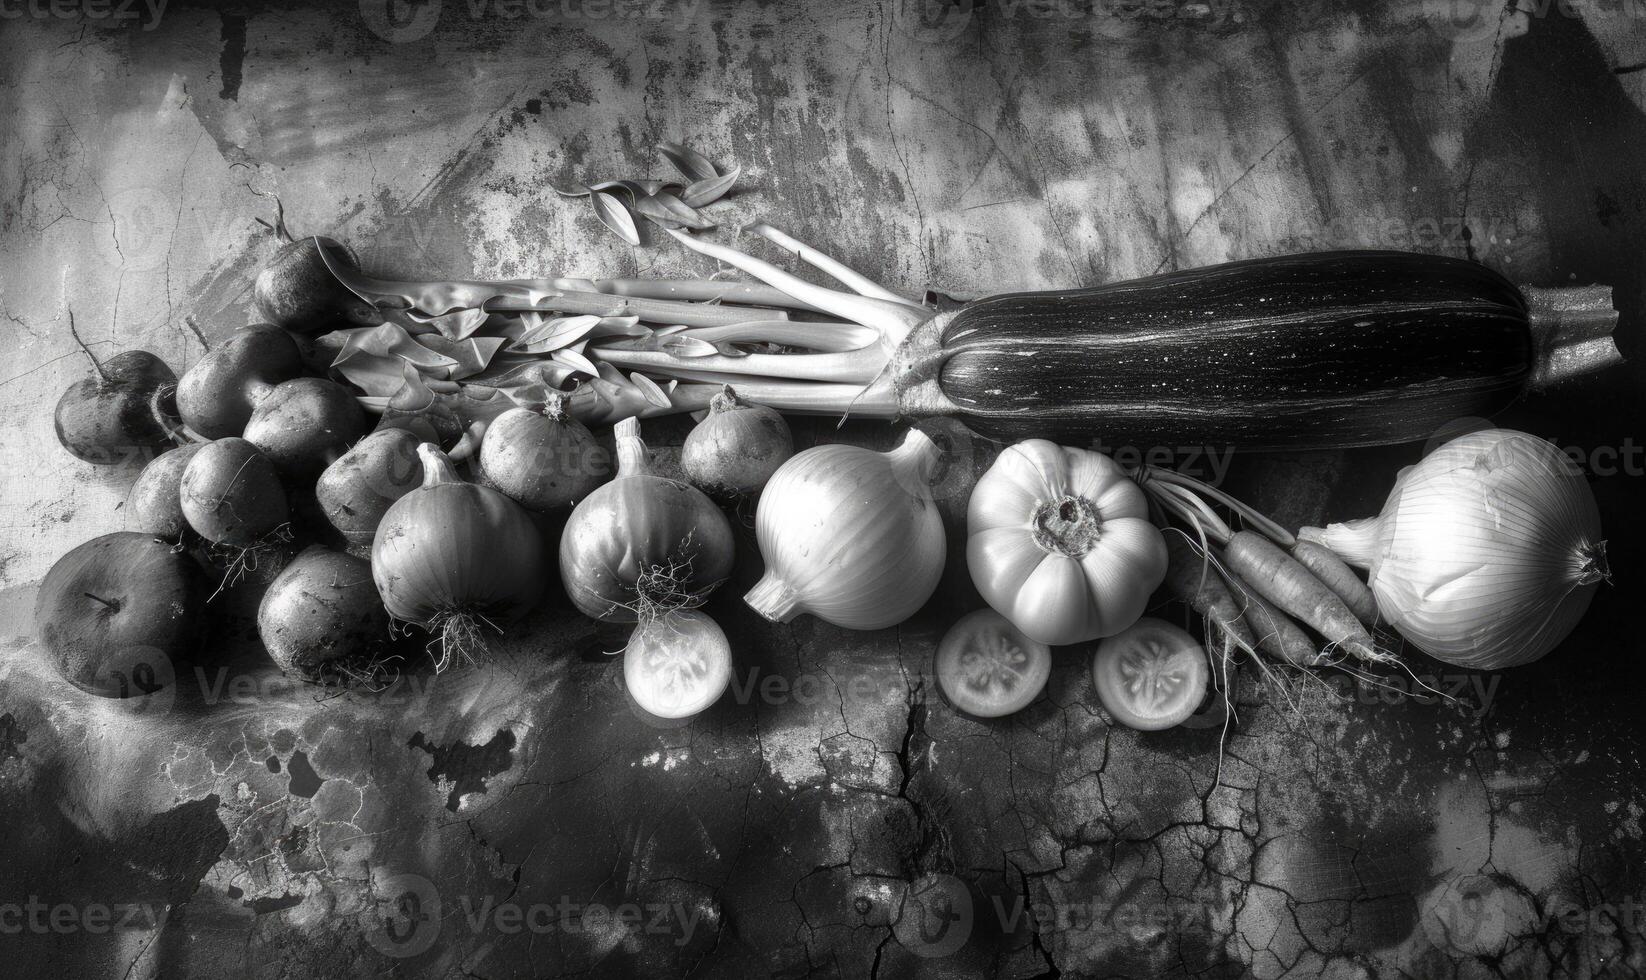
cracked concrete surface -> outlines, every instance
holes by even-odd
[[[1640,644],[1623,592],[1640,580],[1639,366],[1646,200],[1646,29],[1622,6],[1416,4],[980,5],[933,30],[898,0],[867,7],[648,2],[627,18],[614,6],[363,2],[355,5],[170,4],[156,25],[23,15],[0,22],[0,320],[11,359],[0,373],[5,534],[0,537],[0,972],[71,977],[990,976],[1522,977],[1635,975],[1643,970]],[[1634,362],[1589,390],[1525,404],[1502,420],[1621,461],[1595,478],[1619,580],[1559,654],[1490,681],[1487,708],[1301,683],[1294,704],[1246,676],[1220,766],[1217,726],[1141,734],[1110,727],[1089,686],[1087,648],[1060,650],[1046,697],[1016,717],[985,723],[951,711],[929,671],[936,638],[978,600],[957,560],[930,605],[898,630],[853,635],[810,620],[766,625],[738,601],[760,572],[751,532],[742,527],[737,575],[708,606],[735,644],[734,693],[691,724],[653,728],[628,707],[610,636],[551,602],[475,669],[332,698],[282,679],[255,645],[256,581],[216,601],[212,657],[145,707],[87,698],[50,674],[28,634],[34,587],[58,554],[117,526],[133,469],[93,469],[56,447],[49,406],[87,367],[67,336],[67,309],[100,355],[142,345],[181,371],[213,340],[248,320],[247,293],[279,201],[293,230],[348,239],[371,271],[388,275],[703,274],[701,263],[675,249],[629,250],[551,188],[601,177],[663,175],[657,142],[682,138],[745,169],[745,190],[714,211],[724,228],[763,217],[899,288],[968,294],[1102,281],[1240,257],[1316,248],[1377,245],[1471,256],[1526,282],[1611,282],[1626,319],[1618,342]],[[1289,525],[1373,512],[1409,448],[1278,458],[1236,457],[1229,485]],[[967,488],[991,447],[962,441],[942,504],[957,555]],[[888,442],[884,426],[799,424],[798,438]],[[681,424],[657,424],[654,442],[679,442]]]

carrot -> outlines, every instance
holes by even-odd
[[[1209,629],[1218,632],[1225,641],[1225,646],[1247,651],[1255,651],[1257,644],[1243,617],[1241,607],[1214,567],[1211,559],[1198,553],[1186,534],[1170,528],[1164,535],[1168,558],[1166,582],[1173,592],[1205,620]]]
[[[1224,575],[1229,588],[1243,608],[1243,615],[1256,639],[1258,648],[1276,658],[1297,666],[1308,667],[1317,665],[1322,658],[1314,643],[1298,625],[1268,602],[1251,586],[1237,575],[1225,568]]]
[[[1347,564],[1332,551],[1314,542],[1299,540],[1291,547],[1291,556],[1317,577],[1344,603],[1357,620],[1369,629],[1376,628],[1379,616],[1375,598],[1369,588]]]
[[[1384,662],[1388,657],[1379,653],[1369,633],[1344,602],[1317,577],[1266,537],[1251,531],[1240,531],[1231,536],[1224,553],[1229,569],[1250,585],[1252,589],[1280,610],[1320,633],[1333,645],[1341,647],[1357,658],[1370,662]]]

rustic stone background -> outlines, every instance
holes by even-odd
[[[68,977],[801,975],[1591,976],[1636,974],[1643,965],[1639,630],[1643,238],[1646,234],[1646,10],[1613,4],[1480,0],[984,4],[950,7],[646,0],[375,0],[266,9],[242,2],[68,9],[7,0],[0,7],[0,293],[8,365],[0,373],[5,534],[0,539],[0,974]],[[389,275],[704,274],[703,262],[676,249],[629,250],[550,188],[603,177],[666,175],[656,144],[675,138],[745,169],[743,191],[712,212],[727,227],[764,217],[897,287],[963,292],[1092,283],[1240,257],[1357,244],[1472,256],[1525,282],[1610,282],[1624,313],[1619,345],[1636,359],[1581,393],[1530,401],[1502,420],[1588,452],[1619,573],[1576,635],[1545,662],[1502,675],[1462,675],[1415,656],[1488,708],[1303,684],[1293,711],[1275,691],[1248,686],[1220,769],[1215,726],[1143,735],[1108,727],[1085,674],[1089,649],[1061,650],[1047,699],[1016,717],[988,724],[956,716],[926,676],[935,638],[977,600],[957,561],[936,601],[900,630],[852,635],[806,619],[779,629],[761,623],[736,599],[759,574],[750,535],[735,580],[708,608],[733,636],[745,698],[728,698],[690,725],[660,731],[629,712],[608,637],[558,607],[531,618],[487,667],[329,699],[280,679],[248,633],[255,584],[218,600],[218,665],[137,706],[82,696],[44,669],[30,635],[35,584],[69,546],[115,527],[134,468],[93,469],[55,445],[50,406],[89,366],[67,337],[67,310],[100,355],[140,345],[182,370],[202,352],[185,316],[214,338],[247,321],[249,277],[274,246],[258,219],[350,240],[371,271]],[[1417,446],[1235,462],[1230,484],[1290,525],[1371,513]],[[904,916],[911,887],[923,909],[954,909],[955,952]],[[8,930],[29,900],[70,909],[56,928]],[[957,543],[969,467],[957,466],[946,510]],[[487,914],[501,906],[535,914],[536,930]],[[844,437],[884,442],[888,428],[863,424]],[[91,931],[95,909],[113,909],[119,927]],[[639,923],[602,913],[643,904]]]

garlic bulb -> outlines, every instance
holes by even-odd
[[[1299,537],[1328,546],[1351,565],[1370,570],[1369,582],[1381,612],[1412,644],[1441,661],[1472,669],[1494,669],[1534,662],[1560,643],[1581,619],[1600,581],[1609,577],[1597,505],[1584,476],[1560,450],[1544,440],[1513,430],[1494,429],[1471,433],[1450,441],[1401,474],[1379,517],[1299,531]]]
[[[767,572],[744,599],[759,614],[774,622],[787,622],[804,612],[848,629],[871,630],[897,625],[917,611],[934,592],[944,568],[947,539],[928,484],[940,450],[919,430],[911,430],[900,446],[886,454],[848,445],[823,445],[799,453],[777,470],[763,490],[756,516],[756,534]]]

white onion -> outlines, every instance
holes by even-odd
[[[1473,669],[1495,669],[1533,662],[1561,643],[1583,616],[1599,582],[1609,577],[1597,505],[1583,474],[1562,451],[1546,441],[1514,430],[1492,429],[1453,439],[1401,474],[1379,517],[1301,530],[1299,537],[1326,545],[1352,565],[1370,570],[1369,582],[1381,612],[1411,643],[1441,661]]]
[[[895,626],[916,612],[935,591],[946,559],[946,538],[928,483],[939,451],[925,434],[912,429],[901,445],[887,454],[849,445],[822,445],[795,455],[775,472],[762,493],[756,516],[757,539],[767,573],[745,597],[746,602],[769,621],[788,622],[803,612],[848,629],[871,630]]]

